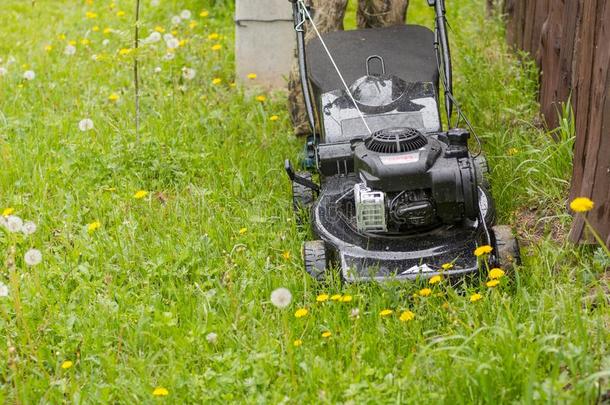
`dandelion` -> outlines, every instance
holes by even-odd
[[[88,11],[85,13],[85,17],[88,19],[95,19],[99,16],[97,14],[93,12]]]
[[[278,288],[272,292],[270,298],[273,305],[278,308],[282,309],[287,307],[290,303],[292,299],[292,296],[289,290],[285,288]]]
[[[89,39],[85,38],[84,38],[80,40],[81,45],[87,46],[90,45],[91,41]]]
[[[160,2],[160,0],[151,0],[151,6],[155,7],[159,6]]]
[[[275,115],[273,115],[268,119],[273,122],[275,121],[278,121],[279,120],[279,116]]]
[[[256,97],[256,100],[260,102],[265,102],[266,100],[266,96],[262,95],[260,95]]]
[[[6,218],[6,227],[8,231],[14,233],[21,232],[22,230],[23,225],[23,221],[20,217],[11,215]]]
[[[570,208],[575,212],[579,212],[580,213],[589,211],[593,209],[594,207],[594,202],[588,198],[584,197],[578,197],[573,200],[570,204]]]
[[[128,48],[123,48],[118,51],[119,55],[124,56],[129,55],[132,51],[132,49]]]
[[[7,70],[6,68],[2,67],[0,67],[0,77],[6,75],[8,71]]]
[[[192,80],[194,79],[197,72],[195,69],[184,67],[182,69],[182,77],[186,80]]]
[[[46,45],[44,48],[45,51],[48,52],[52,51],[53,47],[52,45]]]
[[[429,279],[429,284],[433,284],[432,285],[440,283],[442,280],[442,276],[438,275],[434,276]]]
[[[30,81],[35,79],[35,72],[31,70],[28,70],[24,72],[23,77],[26,80]]]
[[[308,314],[308,310],[304,308],[301,308],[297,310],[294,315],[296,318],[300,318],[304,317]]]
[[[162,70],[162,68],[160,67],[155,67],[154,72],[154,73],[158,73],[157,74],[161,72]]]
[[[205,18],[209,16],[209,11],[205,10],[202,10],[199,14],[200,17]]]
[[[174,53],[168,52],[161,58],[165,61],[168,61],[174,59],[175,57]]]
[[[339,301],[341,299],[342,295],[340,294],[335,294],[330,297],[330,300],[335,301]]]
[[[61,368],[65,370],[71,368],[73,366],[73,362],[69,360],[66,360],[61,364]]]
[[[507,150],[507,154],[510,156],[513,156],[519,153],[519,151],[518,149],[513,147],[514,148],[510,148]]]
[[[284,251],[282,254],[282,258],[287,261],[290,259],[291,255],[292,254],[288,251]]]
[[[8,297],[9,293],[9,289],[7,285],[6,285],[1,282],[0,283],[0,298],[4,297]]]
[[[108,27],[104,28],[103,33],[103,34],[107,34],[106,35],[111,33],[113,30],[111,28]]]
[[[30,235],[36,232],[37,228],[36,224],[35,223],[31,221],[28,221],[23,224],[22,229],[23,234],[28,235]]]
[[[98,26],[93,26],[92,29],[93,32],[98,32],[100,29],[100,27]]]
[[[317,296],[316,299],[317,302],[324,302],[328,301],[329,297],[329,295],[327,294],[321,294]]]
[[[328,338],[332,336],[332,333],[330,331],[326,331],[321,334],[321,336],[324,338]]]
[[[171,19],[171,24],[175,26],[175,25],[179,25],[181,23],[181,19],[180,16],[173,16]]]
[[[494,280],[499,279],[505,275],[505,273],[502,269],[498,268],[494,268],[490,270],[488,275],[490,279]]]
[[[169,392],[166,388],[162,387],[157,387],[153,390],[152,395],[155,396],[166,396],[170,393]]]
[[[75,54],[76,52],[76,48],[74,45],[70,44],[67,44],[64,50],[64,55],[69,56],[71,56]]]
[[[148,191],[142,190],[138,190],[133,196],[133,198],[137,199],[141,199],[145,198],[148,194]]]
[[[6,218],[7,217],[14,213],[14,208],[10,207],[6,207],[2,212],[2,216]]]
[[[214,45],[210,48],[214,51],[217,51],[223,48],[222,47],[220,44],[216,44]]]
[[[168,49],[175,49],[179,47],[180,45],[180,44],[179,40],[174,37],[172,37],[165,40]]]
[[[154,28],[154,32],[155,31],[159,33],[163,33],[167,30],[161,26],[157,26]]]
[[[353,319],[358,319],[359,317],[360,312],[359,308],[352,308],[352,310],[350,312],[350,317]]]
[[[212,332],[211,332],[206,335],[206,341],[211,344],[216,344],[217,342],[218,336],[216,333]]]
[[[474,255],[478,257],[482,256],[483,255],[491,253],[493,249],[491,246],[487,245],[482,245],[484,246],[477,247],[474,252]]]
[[[24,258],[26,265],[31,266],[35,266],[41,263],[42,259],[42,254],[39,250],[35,249],[30,249],[25,253]]]
[[[430,296],[432,294],[432,290],[428,288],[424,288],[424,289],[419,290],[418,294],[420,295],[418,296],[426,297]]]
[[[477,293],[475,293],[470,296],[470,302],[476,302],[482,299],[483,298],[481,294]]]
[[[212,83],[213,85],[217,85],[221,83],[222,81],[222,79],[220,78],[214,78],[212,81]]]
[[[99,221],[95,221],[93,222],[88,224],[87,226],[87,230],[90,235],[101,227],[101,223]]]
[[[383,309],[379,314],[380,317],[386,317],[391,315],[395,312],[391,309]]]
[[[354,298],[350,295],[343,295],[339,300],[340,302],[347,303],[352,301],[353,299]]]
[[[496,279],[495,279],[488,281],[486,284],[487,287],[491,288],[495,287],[499,285],[500,281]]]
[[[104,39],[102,42],[103,47],[104,46],[107,46],[110,42],[108,39]]]
[[[294,347],[300,347],[303,343],[304,342],[300,339],[298,339],[294,341],[293,344]]]
[[[191,11],[187,9],[181,11],[180,16],[181,19],[187,20],[191,19],[192,15]]]
[[[243,234],[247,233],[248,229],[244,227],[245,228],[240,228],[238,232],[241,235],[245,235]]]
[[[219,39],[219,34],[217,33],[212,33],[208,35],[208,40],[215,40]]]
[[[92,120],[89,118],[84,118],[86,119],[82,119],[78,124],[78,127],[80,131],[85,132],[90,130],[94,128],[94,124]]]
[[[117,10],[116,16],[118,17],[122,17],[126,15],[125,11],[119,10],[118,12]]]
[[[455,266],[451,263],[444,263],[446,264],[442,264],[441,268],[444,270],[449,270],[453,268]]]
[[[108,100],[111,102],[115,102],[119,100],[120,98],[120,97],[117,93],[113,93],[108,96]]]
[[[247,78],[251,80],[253,80],[257,78],[257,74],[255,73],[249,73],[248,75],[247,73]]]
[[[146,44],[155,43],[159,42],[162,38],[161,33],[157,32],[158,31],[153,31],[147,38],[142,41],[142,42]]]
[[[399,320],[403,322],[407,322],[413,320],[415,316],[415,315],[412,311],[408,310],[404,310],[406,311],[403,311],[399,318]]]

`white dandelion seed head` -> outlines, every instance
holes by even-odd
[[[162,57],[162,60],[167,61],[171,60],[175,58],[175,55],[173,53],[169,52]]]
[[[88,131],[94,128],[94,124],[92,120],[89,118],[85,118],[80,121],[78,125],[79,129],[84,132],[87,131]]]
[[[97,54],[93,54],[92,56],[91,54],[91,60],[93,61],[97,61],[98,57],[98,55]]]
[[[0,283],[0,297],[7,297],[9,294],[9,290],[8,286],[1,282]]]
[[[148,37],[148,42],[151,43],[155,43],[160,41],[161,39],[162,38],[160,33],[156,31],[153,31]]]
[[[36,232],[37,228],[37,226],[34,222],[30,221],[27,221],[23,224],[22,229],[23,234],[28,235],[30,235]]]
[[[360,312],[359,308],[353,308],[350,312],[350,317],[353,318],[359,318]]]
[[[34,266],[40,264],[42,261],[42,253],[37,249],[30,249],[25,253],[24,258],[25,263],[29,266]]]
[[[179,45],[179,41],[177,38],[173,38],[173,37],[167,40],[166,39],[166,44],[167,48],[172,49],[174,49],[178,47]]]
[[[190,10],[186,9],[181,11],[180,16],[181,19],[187,20],[191,19],[192,14]]]
[[[35,79],[35,72],[31,70],[29,70],[24,72],[23,77],[26,80],[30,81]]]
[[[4,67],[0,67],[0,76],[3,76],[7,74],[8,70]]]
[[[287,307],[290,303],[292,299],[291,293],[288,289],[284,288],[278,288],[272,292],[270,298],[273,305],[278,308],[282,309]]]
[[[23,221],[20,217],[11,215],[6,218],[6,227],[9,231],[14,233],[21,232],[22,230],[23,225]]]
[[[208,343],[212,344],[216,344],[217,342],[218,336],[216,333],[212,332],[211,332],[206,335],[206,339]]]
[[[174,25],[178,25],[181,23],[181,19],[180,16],[173,16],[171,19],[171,23]]]
[[[16,59],[12,56],[10,56],[7,61],[7,64],[10,65],[15,63],[16,61]]]
[[[107,46],[110,42],[110,40],[109,39],[105,39],[102,41],[102,45],[105,46]]]
[[[175,37],[170,33],[167,33],[163,35],[163,40],[166,42]]]
[[[154,73],[160,73],[162,70],[162,68],[158,66],[154,68]]]
[[[182,70],[182,74],[183,78],[187,80],[191,80],[195,78],[196,74],[196,70],[191,68],[183,67]]]
[[[151,0],[151,3],[150,1],[151,6],[155,7],[159,6],[160,2],[160,0]]]
[[[64,50],[64,54],[67,56],[71,56],[75,54],[76,52],[76,47],[70,44],[67,44]]]

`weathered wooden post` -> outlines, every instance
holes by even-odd
[[[235,17],[236,29],[235,38],[236,72],[237,80],[244,85],[256,85],[271,88],[283,88],[286,84],[286,78],[289,72],[294,56],[295,38],[293,27],[291,2],[285,0],[236,0],[236,10]],[[256,80],[249,80],[248,75],[252,73],[257,75]]]

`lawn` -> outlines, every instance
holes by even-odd
[[[507,49],[500,19],[485,20],[483,0],[450,1],[448,6],[456,73],[456,94],[479,133],[492,170],[491,180],[501,222],[514,224],[522,239],[524,264],[493,288],[486,287],[487,275],[457,285],[416,283],[372,285],[316,284],[302,270],[300,244],[311,235],[296,226],[291,211],[289,183],[282,169],[285,156],[296,161],[303,141],[292,136],[283,92],[246,91],[234,85],[233,8],[230,1],[142,0],[141,36],[150,40],[137,51],[141,77],[140,130],[134,126],[133,51],[134,1],[121,0],[3,0],[0,18],[0,208],[38,225],[32,235],[0,231],[0,282],[9,289],[0,299],[0,380],[0,402],[7,403],[484,403],[595,403],[610,387],[610,314],[598,280],[610,260],[594,247],[575,247],[565,240],[571,219],[566,208],[572,157],[573,129],[569,111],[564,109],[561,129],[545,131],[537,115],[535,65]],[[423,1],[412,0],[409,21],[430,25],[433,16]],[[271,292],[281,286],[291,290],[292,303],[280,310],[270,302]],[[32,248],[43,253],[39,265],[24,256]],[[171,20],[183,10],[192,12],[179,22]],[[155,42],[155,31],[175,37]],[[430,287],[432,294],[424,298],[418,291]],[[294,317],[297,309],[307,309],[306,316]],[[325,294],[339,299],[316,302]],[[400,315],[412,311],[413,319]]]

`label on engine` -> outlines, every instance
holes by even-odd
[[[400,155],[396,155],[380,156],[382,164],[387,165],[398,165],[405,164],[414,163],[419,161],[419,151],[414,153],[404,154]]]

